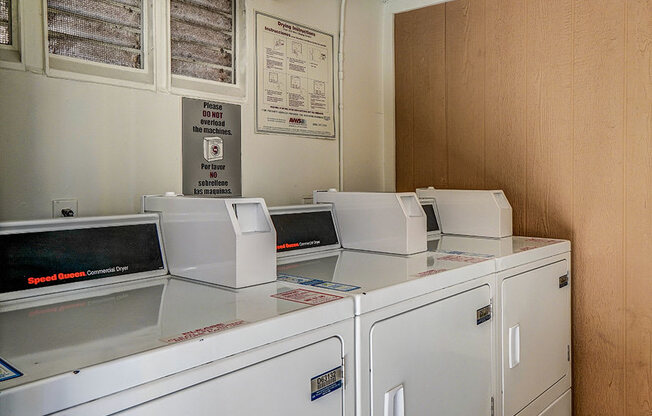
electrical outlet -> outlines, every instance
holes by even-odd
[[[78,217],[78,199],[60,199],[58,200],[52,200],[52,218],[69,217]]]

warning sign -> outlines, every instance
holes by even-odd
[[[483,258],[458,255],[450,255],[438,258],[438,260],[442,260],[460,262],[472,264],[479,263],[488,260],[487,258],[481,257]]]
[[[241,114],[239,105],[194,99],[184,97],[182,101],[182,157],[183,161],[182,190],[185,195],[198,195],[206,197],[228,197],[241,195]]]
[[[441,273],[446,271],[450,269],[430,269],[416,274],[413,276],[421,277],[425,277]]]
[[[271,297],[299,303],[311,305],[313,306],[322,304],[343,298],[341,296],[333,295],[314,291],[303,289],[295,289],[273,295]]]
[[[161,341],[168,343],[173,343],[185,341],[196,338],[208,335],[217,332],[223,331],[246,323],[246,321],[240,320],[230,322],[226,323],[220,323],[182,333],[182,334],[167,338],[162,338]]]

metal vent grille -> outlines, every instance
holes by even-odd
[[[97,62],[139,69],[143,69],[143,48],[142,43],[143,33],[143,20],[142,16],[143,0],[47,0],[48,39],[49,53]]]
[[[12,45],[12,38],[11,15],[12,17],[11,8],[11,0],[0,0],[0,45]]]
[[[234,61],[233,57],[234,45],[234,0],[170,0],[171,65],[171,70],[173,74],[227,83],[234,83]]]

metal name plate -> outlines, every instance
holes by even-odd
[[[485,322],[490,320],[492,316],[491,313],[491,305],[488,305],[484,307],[477,310],[476,314],[477,322],[476,320],[478,326],[479,325]]]
[[[311,380],[311,402],[321,397],[339,389],[342,387],[343,371],[342,365],[339,367],[314,377]]]
[[[564,288],[562,287],[568,286],[569,282],[569,277],[567,273],[566,275],[562,276],[559,277],[559,288]]]

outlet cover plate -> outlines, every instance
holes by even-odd
[[[78,199],[58,199],[56,200],[52,200],[52,218],[59,218],[64,217],[61,210],[70,209],[74,212],[73,218],[78,216]]]

